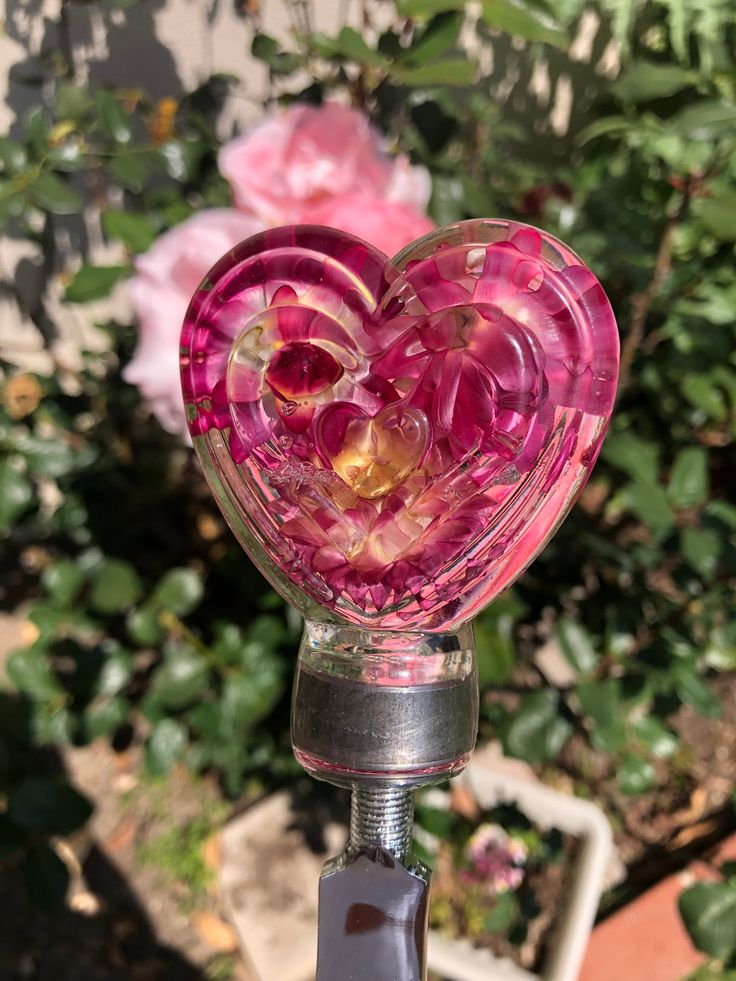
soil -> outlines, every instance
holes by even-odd
[[[573,835],[560,834],[560,854],[554,862],[530,862],[518,893],[522,914],[517,922],[522,925],[522,933],[518,933],[515,925],[511,930],[486,931],[474,938],[473,945],[487,949],[497,958],[506,959],[526,970],[540,972],[558,924],[558,912],[565,907],[565,896],[569,891],[574,871],[577,841]],[[467,933],[464,910],[467,893],[459,880],[450,849],[442,847],[438,855],[433,880],[433,897],[448,900],[453,907],[454,919],[452,923],[434,924],[430,913],[430,922],[443,933],[454,938],[463,938]]]
[[[181,769],[162,782],[142,781],[139,752],[135,747],[118,754],[102,741],[88,747],[65,750],[61,762],[73,783],[93,801],[96,810],[90,824],[76,837],[57,843],[57,852],[67,865],[72,879],[66,911],[50,916],[26,904],[24,883],[18,870],[3,871],[0,881],[0,906],[3,910],[0,938],[0,981],[206,981],[254,981],[239,957],[234,931],[222,918],[214,885],[214,869],[217,863],[217,838],[203,839],[200,856],[188,854],[194,846],[188,843],[179,874],[171,869],[171,851],[176,849],[177,832],[184,843],[188,829],[208,815],[214,827],[226,814],[215,784],[194,780]]]
[[[66,912],[50,916],[27,906],[21,871],[4,867],[0,876],[0,907],[3,911],[0,933],[0,981],[208,981],[253,981],[248,968],[240,959],[233,930],[225,920],[212,883],[197,886],[162,867],[155,854],[167,832],[186,829],[205,813],[213,831],[227,816],[216,784],[206,780],[195,781],[182,770],[156,784],[141,778],[140,749],[135,743],[122,753],[99,741],[90,747],[64,749],[57,764],[92,801],[96,812],[87,830],[72,840],[58,843],[59,853],[71,871],[73,883]],[[572,739],[557,766],[545,768],[541,775],[548,783],[600,801],[611,819],[627,883],[614,895],[609,910],[695,857],[736,828],[731,792],[736,782],[736,672],[713,679],[712,687],[724,708],[721,719],[709,719],[684,706],[673,721],[684,748],[671,760],[656,762],[660,786],[648,793],[629,799],[616,788],[615,773],[606,757],[592,751],[582,735]],[[560,867],[550,866],[549,879],[537,882],[545,908],[554,908],[566,885],[555,878]],[[2,616],[2,647],[22,644],[17,617]],[[202,842],[202,865],[214,869],[219,861],[215,836]],[[531,958],[538,957],[545,940],[540,939]]]
[[[654,761],[658,785],[651,791],[632,797],[622,794],[617,785],[615,772],[607,756],[594,752],[582,735],[574,736],[560,759],[560,769],[543,775],[546,779],[601,804],[612,824],[620,869],[620,883],[604,899],[602,912],[606,915],[673,871],[685,867],[695,858],[736,829],[736,813],[732,796],[736,780],[736,757],[733,752],[736,741],[736,673],[726,673],[712,678],[710,685],[721,706],[720,718],[709,718],[684,705],[671,720],[673,730],[680,736],[681,747],[671,759]]]

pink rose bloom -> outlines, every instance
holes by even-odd
[[[297,104],[277,113],[221,149],[218,162],[220,170],[232,186],[236,206],[273,225],[302,222],[317,222],[320,210],[327,201],[344,196],[365,196],[391,201],[419,212],[427,207],[431,191],[431,181],[426,168],[411,165],[405,156],[391,157],[385,150],[381,136],[361,112],[332,102],[319,107]]]
[[[123,378],[129,383],[137,386],[162,426],[170,432],[186,436],[187,429],[181,392],[179,357],[179,341],[182,323],[191,297],[204,276],[218,259],[237,243],[262,230],[263,226],[257,219],[234,210],[223,208],[202,211],[163,234],[147,252],[136,259],[136,272],[128,284],[138,321],[138,344],[133,358],[123,371]]]
[[[314,207],[309,220],[317,224],[330,226],[355,235],[375,246],[388,256],[393,256],[406,246],[435,227],[432,221],[409,206],[365,193],[356,193],[325,200],[322,204]]]

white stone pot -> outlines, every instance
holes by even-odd
[[[235,926],[254,981],[314,981],[316,957],[317,895],[320,870],[325,858],[342,851],[346,830],[335,825],[327,827],[327,853],[312,854],[294,824],[288,795],[283,792],[266,799],[230,822],[222,831],[219,885],[228,916]],[[572,883],[541,979],[545,981],[576,981],[604,879],[611,848],[611,833],[605,817],[597,806],[550,789],[530,778],[507,773],[509,761],[492,760],[485,764],[480,752],[459,780],[464,782],[484,809],[502,802],[515,803],[532,822],[543,828],[555,827],[578,838]],[[451,941],[430,932],[428,959],[430,970],[451,981],[534,981],[540,977],[460,941]]]
[[[472,761],[465,773],[457,779],[466,785],[481,807],[488,809],[502,803],[513,803],[536,825],[544,829],[553,827],[578,839],[571,884],[564,908],[559,911],[554,935],[549,945],[549,950],[541,975],[518,967],[508,960],[496,958],[488,951],[474,948],[469,941],[447,939],[432,931],[429,938],[428,961],[430,970],[451,981],[576,981],[598,905],[612,851],[612,837],[610,827],[601,809],[592,803],[551,789],[535,781],[489,768],[481,763]]]

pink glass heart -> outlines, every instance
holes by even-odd
[[[618,335],[610,305],[594,275],[559,241],[526,225],[502,221],[470,221],[436,231],[415,242],[392,260],[350,235],[314,226],[293,226],[266,231],[240,244],[215,265],[192,299],[182,335],[181,361],[184,395],[192,438],[208,479],[234,532],[275,586],[307,617],[320,618],[319,606],[352,624],[445,631],[469,619],[521,573],[550,537],[581,490],[598,454],[614,399],[618,365]]]

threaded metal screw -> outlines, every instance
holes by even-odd
[[[353,785],[351,801],[350,844],[354,850],[373,844],[377,844],[394,854],[402,862],[410,849],[413,836],[414,802],[414,794],[412,789],[389,787],[370,788]]]

